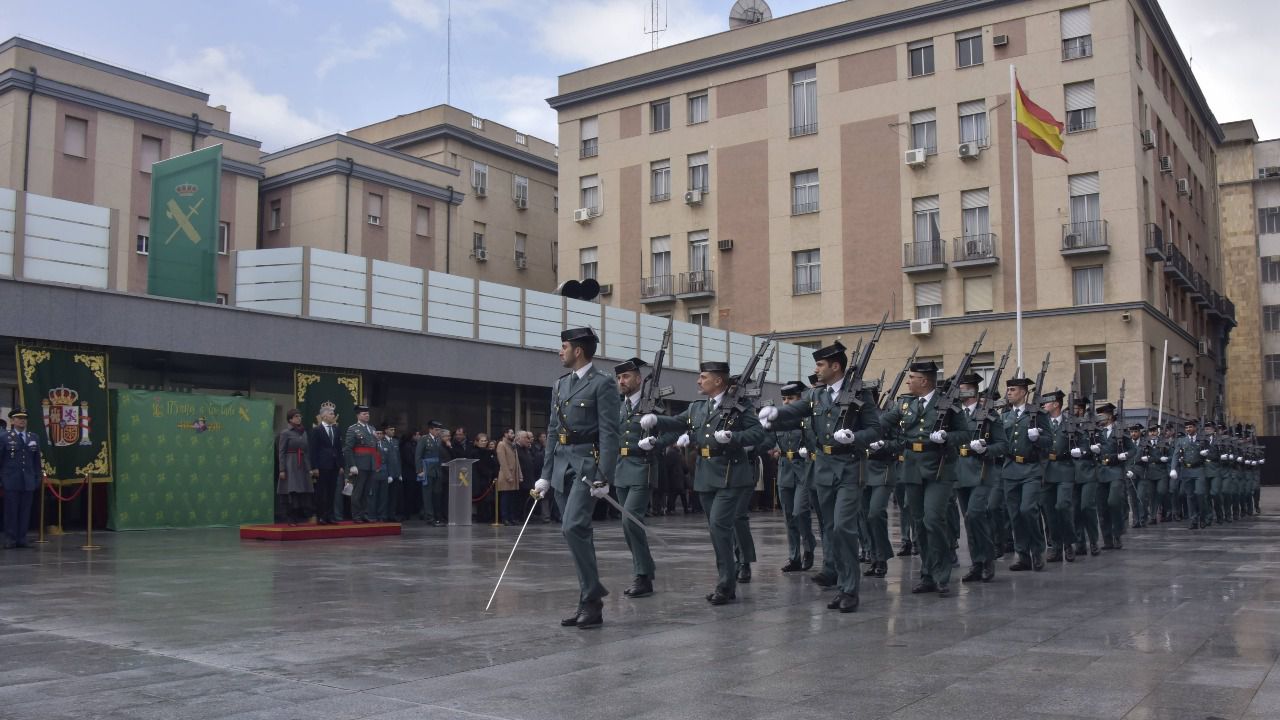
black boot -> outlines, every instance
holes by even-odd
[[[624,591],[624,595],[631,598],[635,598],[644,597],[653,594],[654,591],[651,577],[639,575],[634,578],[633,584]]]
[[[982,570],[984,563],[978,562],[979,563],[974,563],[968,573],[961,578],[961,583],[967,583],[979,581],[982,579]]]
[[[909,540],[904,540],[901,545],[901,547],[897,554],[898,557],[906,557],[912,555],[912,542]]]
[[[810,550],[804,552],[801,565],[801,570],[808,571],[813,567],[814,561],[814,552]]]
[[[750,582],[752,577],[752,571],[749,563],[743,563],[740,567],[737,578],[738,583],[745,584]]]

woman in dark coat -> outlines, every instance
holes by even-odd
[[[491,442],[486,433],[478,433],[470,447],[469,457],[476,459],[473,469],[473,499],[484,495],[484,500],[477,503],[476,512],[478,522],[488,523],[493,520],[494,497],[491,493],[496,492],[495,482],[498,474],[499,465],[496,453],[496,442]]]
[[[290,409],[286,416],[289,426],[279,434],[277,442],[278,465],[279,469],[277,495],[284,496],[285,519],[292,526],[307,520],[310,512],[311,496],[313,489],[309,456],[307,435],[302,425],[302,415],[298,409]]]

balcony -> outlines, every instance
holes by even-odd
[[[953,244],[953,266],[958,268],[991,265],[997,264],[996,247],[998,243],[998,237],[991,233],[954,237]]]
[[[1063,255],[1080,255],[1098,253],[1109,253],[1108,234],[1108,226],[1105,220],[1067,223],[1062,226],[1062,242],[1061,251]]]
[[[903,250],[903,271],[907,273],[914,273],[941,270],[946,269],[945,250],[945,243],[941,238],[927,241],[906,243]]]
[[[1164,273],[1185,289],[1191,286],[1191,272],[1187,259],[1173,243],[1168,243],[1165,247],[1165,256]]]
[[[676,296],[681,299],[689,299],[715,297],[714,284],[714,272],[709,270],[692,271],[678,275],[678,284],[676,290]]]
[[[1062,40],[1062,60],[1066,61],[1091,57],[1093,53],[1092,41],[1091,34]]]
[[[661,275],[641,279],[640,301],[643,304],[675,301],[675,275]]]
[[[1237,326],[1235,306],[1226,296],[1221,296],[1221,306],[1220,311],[1225,321],[1229,323],[1233,327]]]
[[[1223,296],[1212,290],[1210,298],[1210,303],[1207,309],[1207,315],[1210,317],[1215,317],[1221,320],[1225,317],[1222,312],[1222,304]]]
[[[821,292],[821,284],[820,280],[805,282],[793,282],[793,295],[800,295],[817,294]]]
[[[1149,260],[1158,261],[1164,261],[1165,259],[1163,232],[1160,226],[1154,223],[1149,223],[1145,225],[1146,233],[1146,242],[1144,248],[1145,255]]]
[[[580,152],[580,159],[584,159],[598,156],[598,138],[590,138],[581,141]]]

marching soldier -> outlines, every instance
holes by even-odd
[[[1222,500],[1223,475],[1221,465],[1221,455],[1224,451],[1222,444],[1217,436],[1217,429],[1214,421],[1205,421],[1203,426],[1206,449],[1210,450],[1209,454],[1205,456],[1205,473],[1208,490],[1208,507],[1205,513],[1207,525],[1212,525],[1215,521],[1220,524],[1224,522],[1224,516]]]
[[[621,398],[619,454],[614,480],[618,501],[637,518],[643,517],[650,501],[650,493],[657,481],[658,465],[666,448],[675,438],[671,433],[658,437],[649,436],[640,426],[639,406],[643,381],[642,369],[649,364],[639,358],[633,358],[615,366],[616,385]],[[643,529],[624,516],[622,521],[625,542],[632,555],[635,577],[632,585],[623,591],[626,597],[637,598],[652,595],[655,569],[646,534]]]
[[[788,542],[788,561],[780,570],[785,573],[796,572],[812,566],[816,540],[812,530],[812,523],[806,508],[803,519],[797,511],[797,495],[808,492],[805,476],[808,470],[808,453],[805,443],[805,430],[803,426],[794,430],[782,430],[773,432],[778,464],[777,484],[779,499],[782,507]],[[797,380],[781,387],[782,402],[786,405],[799,401],[805,389],[805,385]]]
[[[1129,439],[1132,449],[1126,467],[1126,475],[1130,498],[1130,505],[1133,516],[1132,521],[1132,528],[1145,528],[1150,520],[1149,512],[1151,489],[1146,479],[1146,463],[1142,462],[1143,439],[1142,435],[1144,428],[1141,423],[1135,423],[1129,426]]]
[[[1028,401],[1032,381],[1027,378],[1012,378],[1006,382],[1006,396],[1009,404],[1002,419],[1009,445],[1002,469],[1002,483],[1005,493],[1007,511],[1013,524],[1014,545],[1019,559],[1009,567],[1010,571],[1042,570],[1044,566],[1043,556],[1045,541],[1040,522],[1039,499],[1042,478],[1041,459],[1047,455],[1050,440],[1046,415],[1034,412]]]
[[[1121,538],[1125,530],[1125,464],[1132,449],[1127,437],[1115,425],[1115,406],[1109,402],[1094,409],[1103,428],[1098,431],[1095,444],[1090,448],[1099,459],[1098,478],[1098,513],[1100,530],[1103,540],[1103,549],[1119,550],[1123,548]]]
[[[964,410],[961,417],[971,438],[969,444],[960,446],[955,472],[957,493],[963,513],[971,564],[969,572],[961,578],[962,582],[989,582],[994,578],[995,538],[988,506],[991,499],[991,489],[1000,482],[998,464],[1008,448],[1002,423],[985,423],[977,412],[982,380],[979,374],[970,374],[960,379]]]
[[[1178,443],[1183,437],[1176,432],[1177,428],[1175,421],[1166,422],[1164,447],[1168,452],[1163,454],[1164,458],[1163,463],[1167,465],[1169,507],[1173,520],[1185,520],[1187,516],[1186,499],[1183,494],[1182,488],[1183,484],[1177,473],[1172,471],[1177,469],[1172,459]]]
[[[1091,448],[1095,445],[1092,430],[1078,432],[1070,439],[1069,448],[1073,470],[1073,520],[1075,543],[1075,554],[1080,557],[1100,555],[1097,512],[1098,492],[1098,467],[1096,458]],[[1086,414],[1090,398],[1080,396],[1073,401],[1071,412],[1077,423],[1081,422]]]
[[[1171,458],[1169,476],[1171,480],[1180,481],[1186,499],[1188,516],[1190,520],[1190,529],[1199,529],[1205,527],[1207,486],[1204,471],[1204,460],[1211,453],[1197,433],[1198,423],[1193,418],[1184,422],[1185,436],[1175,441]]]
[[[823,548],[823,561],[821,570],[809,579],[821,587],[834,587],[836,583],[836,573],[833,559],[833,551],[829,550],[830,534],[827,530],[819,507],[817,491],[814,482],[816,459],[818,452],[817,441],[812,422],[807,420],[802,422],[804,444],[802,456],[806,460],[803,478],[804,492],[797,492],[795,515],[803,523],[810,523],[807,527],[811,528],[811,522],[816,517],[820,542]],[[807,571],[813,567],[814,561],[813,554],[805,555],[802,562],[802,570]],[[822,387],[817,374],[810,374],[807,379],[810,388],[815,389]]]
[[[867,530],[871,541],[868,549],[872,566],[863,572],[863,576],[883,578],[887,573],[887,561],[895,556],[889,533],[888,508],[890,496],[896,491],[898,484],[898,458],[902,451],[902,445],[897,425],[884,422],[889,410],[880,413],[883,446],[875,450],[868,448],[867,452],[865,484],[863,490],[863,505],[866,509]],[[904,542],[910,543],[909,535],[904,533]],[[911,396],[904,396],[908,403]]]
[[[358,405],[355,408],[357,421],[347,428],[344,443],[344,455],[353,489],[350,497],[352,517],[356,523],[368,523],[372,513],[376,513],[376,507],[371,511],[368,504],[373,475],[381,466],[382,460],[378,450],[376,434],[369,422],[370,415],[368,406]]]
[[[1165,464],[1159,462],[1159,458],[1166,453],[1161,449],[1160,430],[1158,424],[1146,428],[1146,434],[1136,446],[1134,452],[1136,464],[1134,470],[1139,487],[1138,498],[1147,497],[1145,515],[1147,522],[1153,525],[1158,524],[1163,510],[1162,500],[1167,484],[1167,477],[1163,471]]]
[[[38,436],[27,429],[28,414],[21,407],[10,410],[8,430],[0,433],[0,486],[4,491],[4,528],[5,534],[3,548],[30,548],[27,535],[31,521],[31,508],[43,475],[41,453]]]
[[[575,328],[561,332],[560,362],[569,372],[558,379],[553,388],[547,446],[542,473],[532,492],[539,499],[553,490],[562,515],[562,530],[575,564],[580,587],[578,607],[573,615],[562,620],[561,626],[583,629],[599,628],[603,623],[603,598],[609,594],[599,580],[591,521],[596,500],[608,494],[619,454],[620,398],[615,384],[591,364],[600,340],[591,328]]]
[[[759,417],[766,426],[774,425],[779,429],[798,428],[802,420],[809,419],[815,441],[814,485],[817,493],[824,535],[824,566],[829,552],[836,574],[837,594],[826,606],[844,613],[856,612],[859,602],[860,568],[858,558],[858,536],[857,517],[862,495],[859,485],[860,459],[867,448],[880,437],[880,421],[873,395],[865,389],[860,393],[861,408],[848,407],[847,428],[838,427],[843,410],[836,402],[844,383],[849,360],[846,348],[838,341],[814,352],[815,372],[823,387],[807,391],[800,401],[780,408],[770,406],[760,409]]]
[[[736,413],[729,426],[719,429],[722,402],[729,387],[729,367],[727,363],[710,361],[701,363],[698,384],[700,393],[708,399],[693,402],[678,416],[644,415],[640,426],[651,431],[656,429],[662,432],[684,432],[677,441],[677,447],[694,447],[698,452],[694,476],[694,490],[699,494],[707,519],[717,567],[717,585],[705,598],[713,605],[723,605],[736,600],[738,569],[734,556],[735,526],[744,497],[754,492],[756,477],[749,449],[765,442],[765,432],[753,413],[747,412]]]
[[[1044,470],[1044,481],[1041,502],[1046,520],[1048,552],[1046,558],[1047,562],[1073,562],[1076,556],[1076,535],[1074,519],[1075,475],[1075,464],[1077,460],[1071,455],[1071,436],[1067,419],[1063,413],[1064,394],[1060,389],[1040,396],[1040,401],[1048,417],[1050,443]]]

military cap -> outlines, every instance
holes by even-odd
[[[599,339],[592,328],[588,327],[582,328],[572,328],[562,331],[560,335],[562,341],[566,342],[573,341],[594,341],[598,342]]]
[[[1145,429],[1144,424],[1136,422],[1128,426],[1128,430],[1137,430],[1141,431]]]
[[[938,370],[938,366],[936,362],[932,360],[928,360],[926,361],[920,361],[912,363],[909,367],[910,372],[919,373],[936,373]]]
[[[1205,429],[1206,428],[1215,428],[1216,430],[1216,425],[1213,421],[1209,420],[1206,420],[1204,424]]]
[[[616,365],[614,369],[615,373],[619,375],[625,372],[632,371],[638,371],[642,368],[648,366],[648,363],[639,358],[635,357]]]
[[[730,370],[728,362],[712,361],[701,362],[699,368],[700,372],[707,372],[728,374]]]
[[[783,385],[780,390],[780,394],[784,396],[800,396],[806,388],[806,385],[800,381],[792,381]]]
[[[981,375],[974,373],[964,375],[960,380],[960,384],[965,385],[981,386],[983,379]]]
[[[427,423],[427,427],[431,429],[446,429],[446,425],[437,420],[433,419]]]
[[[1021,377],[1017,377],[1015,378],[1011,378],[1006,381],[1006,387],[1018,387],[1029,388],[1034,384],[1029,378]]]
[[[1078,407],[1087,408],[1090,399],[1086,396],[1079,396],[1074,399],[1072,406]]]
[[[1054,389],[1056,390],[1041,395],[1039,399],[1039,404],[1044,404],[1054,402],[1061,403],[1066,395],[1059,389]]]
[[[357,414],[365,412],[369,412],[370,408],[366,405],[359,405],[359,404],[354,407],[354,412]]]
[[[1114,415],[1116,408],[1114,404],[1108,403],[1104,403],[1104,404],[1095,408],[1095,412],[1110,415]]]
[[[1183,426],[1198,426],[1198,422],[1195,418],[1190,418],[1183,422]]]
[[[384,422],[381,426],[383,430],[391,430],[396,429],[395,423],[390,422]]]
[[[832,344],[817,350],[812,353],[812,357],[815,361],[837,359],[847,360],[847,349],[839,340],[835,340]]]
[[[27,419],[28,415],[25,409],[20,407],[12,408],[7,416],[11,419]]]

